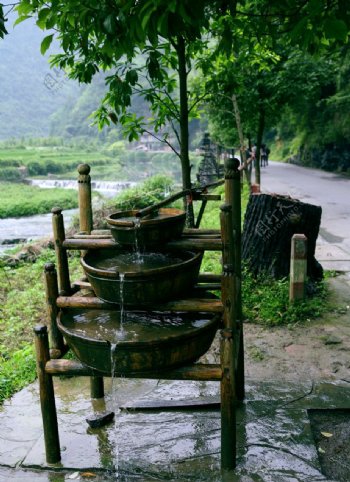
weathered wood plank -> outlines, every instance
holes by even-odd
[[[194,364],[167,371],[161,371],[149,373],[128,373],[127,378],[159,379],[180,380],[216,381],[220,381],[222,377],[222,371],[220,365],[212,364]],[[61,359],[59,360],[51,360],[46,363],[45,368],[45,373],[52,375],[83,376],[98,376],[99,372],[76,360],[71,360]],[[119,375],[125,378],[125,374]],[[119,377],[118,373],[113,375]]]

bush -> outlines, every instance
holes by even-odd
[[[5,181],[9,181],[13,182],[22,180],[21,179],[21,174],[18,168],[4,167],[2,167],[0,171],[0,179]]]
[[[173,180],[163,175],[158,175],[144,181],[141,185],[130,189],[124,190],[109,204],[117,209],[124,210],[140,209],[154,204],[165,198],[169,193],[173,184]]]
[[[44,164],[38,163],[40,162],[29,162],[27,166],[28,174],[33,176],[40,175],[45,175],[46,173],[47,172],[45,167]]]

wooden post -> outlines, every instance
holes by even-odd
[[[290,272],[290,284],[289,299],[291,303],[297,300],[304,299],[305,293],[307,270],[307,237],[303,234],[294,234],[291,241],[291,249]]]
[[[46,457],[47,463],[52,464],[56,464],[61,460],[58,428],[56,408],[52,376],[45,372],[46,363],[50,360],[47,327],[42,325],[34,328],[37,363],[37,371],[39,383],[41,409],[42,415],[44,434]]]
[[[228,471],[236,468],[236,398],[234,379],[235,377],[234,358],[232,354],[235,350],[235,345],[231,329],[225,329],[221,331],[221,366],[222,370],[221,391],[221,468],[223,475]]]
[[[224,328],[221,332],[221,366],[223,375],[221,382],[221,467],[223,472],[234,469],[236,462],[236,423],[235,406],[237,398],[236,389],[236,373],[235,369],[237,356],[236,351],[237,326],[236,293],[236,278],[234,270],[235,264],[235,253],[233,248],[232,209],[232,204],[226,204],[221,207],[221,212],[220,216],[223,251],[222,299],[223,309],[223,322]]]
[[[79,204],[80,231],[85,233],[90,234],[93,228],[92,202],[91,201],[91,187],[90,166],[87,164],[79,164],[78,169],[79,176],[78,177]]]
[[[62,209],[58,207],[54,207],[51,211],[53,215],[52,221],[53,227],[53,232],[56,255],[58,268],[58,274],[60,293],[62,295],[71,295],[71,287],[69,275],[68,261],[66,249],[64,248],[63,244],[65,240],[65,235],[64,222],[62,214]]]
[[[230,242],[233,252],[233,268],[235,279],[235,295],[234,299],[235,319],[237,326],[236,334],[238,338],[238,348],[236,364],[236,372],[237,394],[238,400],[243,400],[245,394],[244,383],[245,385],[244,370],[244,343],[243,326],[241,282],[241,276],[242,267],[241,258],[242,254],[241,245],[242,241],[241,230],[241,193],[240,184],[239,159],[235,158],[228,158],[225,163],[225,202],[232,206],[232,237]]]
[[[52,358],[59,358],[64,352],[64,342],[63,337],[57,326],[57,320],[58,308],[56,303],[58,296],[58,289],[57,272],[53,263],[47,263],[45,266],[45,281],[46,301],[49,325],[50,343],[51,347],[50,354]]]
[[[91,398],[96,399],[105,397],[104,396],[104,382],[103,377],[95,376],[91,376],[90,379],[90,392]]]

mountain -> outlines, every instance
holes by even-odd
[[[58,46],[53,46],[47,55],[42,56],[40,52],[40,46],[42,39],[48,34],[39,29],[35,24],[34,20],[29,19],[14,27],[12,27],[15,15],[11,14],[6,25],[9,33],[4,39],[0,39],[0,139],[24,137],[38,137],[47,136],[54,130],[55,114],[65,107],[71,111],[85,91],[87,87],[67,79],[63,71],[49,68],[49,55],[58,51]],[[92,121],[83,118],[92,112],[83,112],[79,119],[79,123],[86,122],[87,127]]]

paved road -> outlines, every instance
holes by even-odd
[[[261,180],[261,188],[262,192],[286,194],[301,201],[322,206],[322,216],[320,233],[316,255],[317,258],[326,269],[333,269],[343,271],[350,271],[350,179],[331,173],[284,163],[270,162],[268,168],[262,168]]]

